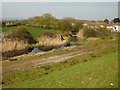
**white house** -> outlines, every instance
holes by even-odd
[[[114,26],[107,26],[107,29],[111,29],[112,31],[113,27]]]
[[[114,31],[120,31],[120,25],[113,25],[111,26],[107,26],[107,29],[110,29]]]

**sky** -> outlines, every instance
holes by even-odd
[[[3,2],[2,5],[2,18],[27,18],[36,16],[40,16],[46,13],[51,13],[54,17],[59,18],[68,17],[72,17],[77,19],[86,20],[103,20],[107,18],[107,19],[111,20],[116,17],[118,17],[118,2]]]
[[[0,0],[3,2],[119,2],[119,0]]]

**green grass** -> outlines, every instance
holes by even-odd
[[[14,72],[15,73],[5,74],[3,76],[3,83],[4,81],[3,87],[5,88],[9,87],[10,88],[52,88],[114,88],[118,87],[118,54],[117,39],[115,40],[111,40],[113,39],[105,38],[107,39],[102,39],[94,41],[81,41],[81,43],[85,45],[81,46],[75,47],[71,49],[56,50],[52,52],[47,53],[42,55],[32,56],[27,56],[20,58],[18,58],[16,62],[22,61],[26,61],[30,60],[39,59],[51,56],[58,55],[71,52],[74,51],[76,51],[84,49],[90,49],[94,51],[95,50],[96,52],[91,54],[79,56],[69,59],[66,61],[60,62],[55,64],[47,65],[42,67],[29,70]],[[14,62],[9,62],[7,61],[2,64],[9,65],[9,63],[16,63],[13,61]],[[115,86],[110,86],[110,84],[111,82],[115,84]]]
[[[3,33],[16,28],[16,26],[12,27],[2,27],[2,31]]]
[[[40,34],[41,33],[47,31],[54,32],[58,32],[62,34],[63,33],[58,30],[48,29],[34,27],[27,27],[27,29],[31,34],[34,38],[36,41],[37,39],[37,38]],[[16,28],[17,27],[2,27],[2,31],[3,33]]]
[[[27,87],[36,88],[109,88],[113,86],[110,86],[110,84],[111,82],[115,84],[114,88],[118,86],[117,69],[117,53],[115,52],[110,54],[109,54],[85,63],[81,64],[77,64],[65,69],[52,72],[47,71],[45,74],[47,75],[40,76],[42,71],[37,70],[39,71],[36,72],[32,70],[32,72],[22,72],[28,75],[28,80],[26,75],[26,77],[20,73],[21,74],[20,77],[18,73],[18,75],[15,75],[16,79],[17,82],[12,83],[13,85],[8,86],[11,87],[18,87],[29,88]]]
[[[69,60],[54,64],[50,65],[44,66],[43,67],[30,70],[21,71],[13,73],[12,73],[9,75],[4,75],[3,78],[3,82],[6,83],[2,86],[4,87],[21,88],[113,88],[118,87],[118,54],[117,50],[119,49],[113,45],[117,42],[113,41],[107,41],[103,44],[108,44],[113,47],[107,47],[104,49],[100,49],[100,47],[95,47],[96,52],[91,54],[80,56],[69,59]],[[110,86],[110,84],[111,82],[115,84],[115,86]],[[100,40],[97,44],[104,45],[102,44],[104,43],[100,44]],[[96,40],[95,43],[96,45]],[[94,46],[93,42],[92,43]],[[102,40],[101,42],[103,42]]]

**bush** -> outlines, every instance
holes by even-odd
[[[17,59],[9,59],[9,61],[17,61]]]
[[[83,33],[86,38],[93,37],[99,37],[103,38],[110,35],[111,33],[111,31],[109,29],[105,28],[98,27],[96,28],[90,28],[86,27],[85,26],[84,31]]]
[[[91,28],[86,28],[88,27],[84,28],[84,32],[83,33],[86,38],[91,37],[97,37],[97,31],[96,33],[95,29]]]
[[[68,36],[66,37],[71,36],[71,32],[69,31],[65,31],[64,34],[64,36]]]
[[[35,41],[30,33],[28,32],[26,27],[24,26],[18,26],[16,29],[8,31],[5,35],[6,38],[15,39],[23,40],[26,41],[31,44],[34,43],[35,43]]]
[[[51,37],[52,38],[56,38],[59,33],[55,32],[46,31],[41,33],[40,33],[39,37],[44,36]]]
[[[104,38],[105,37],[110,35],[111,34],[111,30],[110,30],[106,28],[98,28],[96,29],[97,33],[97,36],[100,37]]]
[[[49,65],[45,66],[40,67],[45,70],[50,70],[51,68],[51,66]]]

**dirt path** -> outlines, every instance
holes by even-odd
[[[18,63],[16,62],[18,61],[13,62],[13,64],[9,65],[4,65],[3,68],[3,73],[8,73],[17,71],[21,71],[30,69],[43,66],[47,64],[60,62],[63,61],[64,61],[71,58],[82,55],[90,53],[93,53],[91,51],[85,50],[79,50],[81,51],[72,52],[65,54],[52,56],[45,58],[41,59],[31,60],[26,62],[22,62],[22,61]]]
[[[24,60],[20,60],[14,61],[10,62],[12,61],[5,61],[3,64],[3,69],[2,73],[4,74],[5,73],[9,73],[17,71],[21,71],[30,69],[39,67],[50,64],[59,62],[64,61],[77,56],[80,56],[91,53],[95,53],[97,51],[105,50],[113,47],[117,47],[117,43],[114,44],[112,43],[108,44],[104,44],[100,45],[93,46],[95,47],[84,48],[84,51],[83,49],[78,51],[74,51],[68,52],[66,54],[64,53],[60,55],[56,55],[42,58],[41,59],[37,59],[31,60],[33,59],[27,60],[29,59]],[[96,48],[98,49],[95,49]]]

